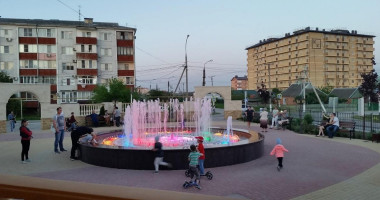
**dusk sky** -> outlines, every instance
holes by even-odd
[[[82,17],[89,17],[98,22],[116,22],[120,25],[137,28],[136,39],[136,86],[149,87],[155,88],[157,83],[159,89],[167,90],[168,80],[173,91],[181,75],[185,58],[185,46],[186,36],[190,35],[187,46],[187,50],[189,70],[189,91],[193,91],[195,86],[202,85],[202,71],[205,63],[212,58],[213,62],[206,63],[206,85],[211,86],[210,76],[214,76],[213,86],[230,86],[230,80],[236,75],[242,76],[247,74],[247,52],[245,48],[254,44],[263,39],[271,37],[282,37],[286,33],[307,27],[325,29],[338,29],[357,30],[359,34],[368,34],[375,35],[375,56],[378,64],[380,61],[379,46],[380,27],[379,23],[380,15],[380,1],[372,0],[357,1],[353,0],[325,0],[315,1],[299,0],[279,1],[271,0],[264,1],[244,0],[144,0],[110,0],[106,1],[94,0],[0,0],[0,16],[4,18],[78,20],[78,8],[80,4]],[[374,68],[379,72],[379,64]],[[180,86],[182,91],[182,82]]]

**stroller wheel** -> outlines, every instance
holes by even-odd
[[[190,171],[188,170],[185,171],[185,176],[188,177],[190,177]]]
[[[206,174],[206,177],[210,180],[212,180],[213,176],[213,175],[209,170]]]
[[[183,188],[185,188],[185,189],[189,187],[189,182],[185,181],[184,185],[183,183]]]

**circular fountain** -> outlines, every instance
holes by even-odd
[[[258,134],[253,132],[250,133],[244,130],[237,130],[232,128],[232,118],[228,117],[226,129],[211,127],[211,101],[207,99],[199,99],[181,102],[175,99],[167,103],[160,104],[159,100],[155,101],[141,102],[134,101],[125,111],[123,130],[103,133],[99,133],[97,138],[98,144],[80,143],[80,159],[87,163],[107,167],[131,169],[153,169],[154,152],[150,150],[154,147],[154,138],[160,135],[160,141],[163,145],[163,149],[165,154],[164,160],[172,164],[174,169],[184,169],[188,168],[188,164],[187,157],[189,153],[189,146],[192,144],[197,144],[195,136],[203,136],[206,156],[205,165],[208,168],[236,164],[250,161],[262,156],[264,147],[263,143],[264,138]]]

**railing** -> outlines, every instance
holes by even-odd
[[[365,133],[380,132],[380,115],[378,112],[365,114],[364,116],[360,116],[355,112],[336,112],[339,121],[344,121],[355,122],[355,129],[357,132],[361,132],[363,133],[363,137],[361,138],[365,139],[364,133]],[[313,124],[320,124],[323,118],[322,116],[322,112],[318,112],[309,110],[306,110],[306,112],[302,112],[302,109],[301,112],[297,111],[295,111],[289,112],[289,116],[293,117],[294,118],[299,118],[303,119],[306,114],[310,114],[312,116],[313,120]]]
[[[80,104],[80,108],[79,106],[80,112],[80,116],[86,116],[92,114],[92,111],[95,111],[95,113],[99,114],[100,110],[100,108],[104,105],[102,104]]]
[[[130,103],[122,103],[122,108],[121,112],[124,113],[125,113],[125,111],[128,105],[129,107]]]

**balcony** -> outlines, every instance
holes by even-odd
[[[118,70],[118,76],[134,76],[134,70]]]
[[[38,38],[38,44],[46,44],[51,45],[56,44],[56,39],[54,38]]]
[[[37,38],[35,37],[19,37],[19,44],[37,44]]]
[[[117,46],[120,47],[133,47],[133,40],[117,40]]]
[[[91,60],[97,60],[98,58],[98,57],[97,53],[76,53],[76,55],[77,59],[81,59],[82,61],[82,59]]]
[[[132,55],[118,55],[117,57],[117,61],[128,61],[126,62],[130,61],[128,62],[134,62],[134,56]]]
[[[87,37],[76,37],[76,43],[79,44],[97,44],[97,38]]]
[[[54,76],[58,73],[56,73],[56,69],[41,69],[38,71],[38,75],[41,76]]]
[[[92,85],[84,84],[78,84],[77,87],[77,91],[93,91],[97,85],[90,84]]]
[[[22,60],[37,60],[37,53],[19,53],[19,59]]]
[[[77,69],[77,75],[90,76],[97,76],[98,74],[98,73],[97,69]]]
[[[22,76],[37,76],[38,72],[37,74],[37,69],[20,69],[19,71],[19,75]]]

